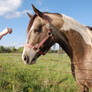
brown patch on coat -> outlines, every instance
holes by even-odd
[[[67,31],[63,31],[67,38],[71,47],[72,47],[73,55],[73,61],[71,62],[72,66],[73,70],[72,68],[73,71],[71,72],[74,72],[75,76],[75,78],[78,84],[81,85],[88,87],[90,87],[91,86],[92,88],[92,47],[91,46],[86,44],[82,36],[77,32],[71,29],[69,32],[69,30]]]
[[[90,46],[86,44],[83,38],[80,34],[81,33],[75,32],[77,31],[70,29],[72,30],[64,31],[64,32],[69,41],[70,44],[73,50],[73,54],[76,54],[78,58],[84,58],[85,56],[86,51],[89,46],[90,49]],[[86,49],[85,50],[85,48],[86,48]]]
[[[45,13],[45,15],[49,16],[49,19],[50,17],[52,21],[51,22],[52,25],[58,30],[63,26],[64,22],[62,18],[62,15],[57,13]]]

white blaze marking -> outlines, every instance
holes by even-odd
[[[72,29],[78,32],[79,34],[80,32],[80,34],[83,38],[87,45],[88,44],[92,46],[92,33],[86,26],[81,24],[75,20],[70,17],[67,16],[62,14],[63,16],[64,24],[62,28],[59,30],[70,31],[68,30]]]

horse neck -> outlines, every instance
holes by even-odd
[[[60,30],[63,24],[63,21],[62,17],[64,16],[60,15],[54,14],[56,15],[52,14],[49,14],[49,16],[52,20],[51,23],[52,25],[51,26],[53,30],[52,31],[54,32],[52,32],[55,38],[57,43],[61,46],[68,55],[71,59],[72,57],[72,50],[68,42],[67,43],[67,39],[61,30]]]
[[[83,25],[82,25],[78,22],[71,18],[64,15],[62,15],[62,16],[56,26],[57,26],[56,30],[57,29],[56,31],[55,29],[55,36],[56,38],[57,36],[58,42],[60,45],[70,57],[71,59],[76,56],[76,58],[80,58],[80,59],[84,56],[86,55],[87,57],[87,53],[90,53],[88,52],[92,50],[89,49],[92,49],[92,36],[91,32],[88,28]],[[59,27],[61,28],[58,29],[58,26]]]

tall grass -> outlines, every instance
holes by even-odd
[[[38,59],[36,64],[29,66],[31,65],[25,65],[21,59],[21,54],[7,54],[3,53],[5,54],[0,54],[0,92],[79,92],[79,90],[77,85],[75,81],[72,76],[70,66],[70,62],[68,56],[65,54],[60,55],[56,54],[48,54],[44,56],[42,56]]]

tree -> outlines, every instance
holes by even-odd
[[[17,52],[22,53],[23,52],[23,48],[25,47],[21,47],[19,48],[18,48]]]

